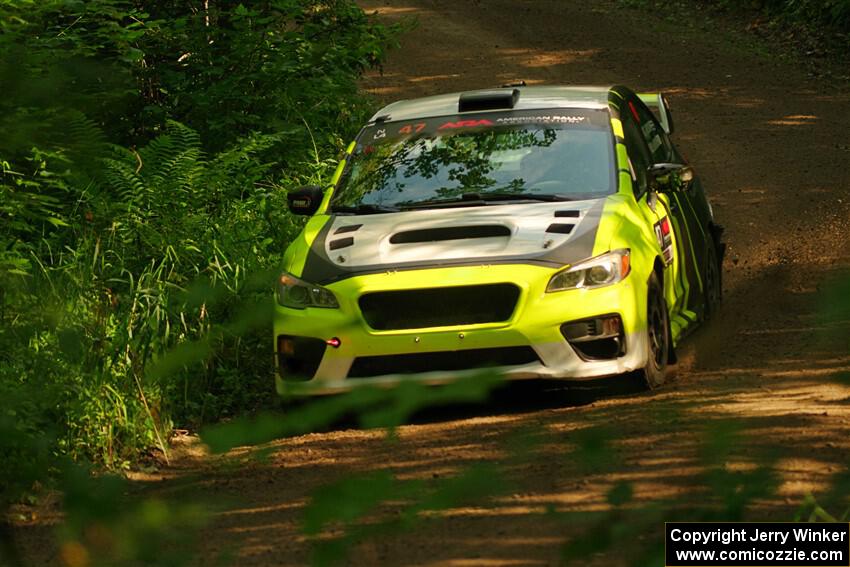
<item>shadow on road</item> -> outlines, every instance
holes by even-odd
[[[641,383],[639,375],[629,374],[576,383],[553,380],[534,380],[511,382],[493,391],[486,402],[475,404],[459,404],[430,408],[415,413],[410,421],[411,425],[495,415],[511,415],[533,413],[545,410],[587,406],[601,399],[644,393],[646,389]]]

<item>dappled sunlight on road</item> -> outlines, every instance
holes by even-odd
[[[509,63],[529,68],[539,68],[578,63],[586,63],[598,53],[596,49],[582,50],[543,51],[528,49],[503,49],[499,51],[499,62]]]
[[[789,115],[781,119],[775,119],[768,122],[769,125],[786,126],[800,126],[805,125],[812,126],[816,125],[819,118],[818,116],[801,114],[792,114],[794,115]]]
[[[525,80],[529,83],[622,83],[668,93],[676,120],[676,141],[699,171],[729,244],[724,270],[724,306],[712,321],[681,344],[678,379],[652,392],[637,391],[635,376],[559,389],[548,384],[521,396],[512,391],[495,403],[431,410],[391,432],[361,429],[350,420],[318,433],[279,439],[259,449],[240,448],[218,458],[188,448],[172,470],[133,477],[152,494],[211,494],[217,507],[212,526],[203,533],[210,555],[233,548],[239,565],[298,565],[308,563],[311,541],[343,534],[349,525],[334,523],[315,538],[304,535],[304,512],[329,485],[371,474],[384,474],[419,491],[365,507],[361,526],[397,519],[412,501],[473,465],[492,465],[505,476],[492,497],[419,512],[408,530],[361,538],[350,564],[525,565],[557,563],[562,542],[580,539],[595,521],[613,512],[612,493],[628,484],[632,492],[617,513],[644,513],[658,530],[664,518],[651,516],[653,508],[680,511],[727,504],[712,483],[718,476],[756,484],[775,480],[775,490],[750,502],[750,518],[788,521],[808,493],[823,494],[834,487],[850,453],[850,312],[832,297],[829,282],[850,277],[847,224],[849,201],[835,191],[850,192],[850,174],[835,165],[847,161],[837,134],[850,128],[846,94],[821,94],[784,66],[777,70],[763,61],[725,52],[715,43],[658,21],[672,45],[688,45],[680,52],[647,40],[651,31],[629,25],[629,12],[598,5],[606,25],[593,27],[597,13],[562,2],[511,3],[488,9],[484,4],[430,0],[388,3],[370,0],[362,4],[391,21],[417,15],[420,25],[401,40],[401,51],[362,83],[380,102]],[[627,552],[618,549],[616,557],[599,555],[598,565],[621,565]]]

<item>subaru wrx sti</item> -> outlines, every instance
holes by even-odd
[[[722,229],[716,223],[699,178],[669,139],[674,126],[666,99],[660,93],[638,95],[624,87],[512,86],[395,102],[377,112],[350,145],[328,187],[307,186],[288,194],[291,211],[311,216],[297,239],[289,246],[278,285],[274,333],[280,393],[293,384],[310,384],[309,392],[324,393],[349,389],[358,384],[418,380],[436,384],[492,366],[507,379],[533,378],[579,380],[632,372],[652,388],[663,382],[680,340],[718,308],[721,297]]]

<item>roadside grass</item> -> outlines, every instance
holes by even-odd
[[[273,275],[285,245],[300,225],[285,213],[284,188],[327,179],[343,140],[356,128],[366,108],[349,87],[362,68],[379,63],[389,35],[365,22],[349,2],[313,3],[298,16],[308,20],[317,15],[317,43],[330,26],[337,36],[315,54],[303,43],[292,56],[304,66],[279,68],[274,80],[305,74],[305,67],[321,66],[310,84],[296,83],[310,95],[299,100],[297,89],[272,98],[294,109],[288,120],[267,129],[252,129],[281,108],[263,109],[258,99],[255,115],[222,118],[222,72],[238,68],[241,59],[169,85],[180,93],[194,92],[199,76],[208,80],[205,103],[210,115],[197,117],[150,72],[161,54],[155,41],[168,35],[168,12],[156,19],[136,11],[116,15],[110,1],[91,2],[84,13],[64,13],[53,3],[34,15],[61,24],[44,37],[42,20],[26,28],[25,2],[2,14],[4,27],[33,48],[24,66],[45,83],[0,102],[5,127],[21,134],[2,146],[0,257],[0,452],[3,507],[38,492],[38,484],[54,482],[64,496],[64,520],[57,530],[59,560],[66,565],[185,565],[193,562],[193,539],[212,518],[208,500],[170,502],[133,496],[122,478],[102,469],[127,470],[152,446],[166,459],[172,427],[196,427],[234,416],[230,422],[203,429],[202,439],[218,454],[237,446],[261,445],[279,437],[320,430],[342,415],[354,414],[361,426],[384,431],[386,444],[394,443],[394,430],[426,406],[482,400],[499,381],[489,374],[436,391],[411,385],[393,390],[364,390],[307,405],[281,415],[266,410],[248,418],[242,414],[264,409],[271,364],[267,333]],[[522,431],[504,441],[505,459],[499,464],[478,461],[434,482],[399,479],[388,473],[365,472],[316,490],[304,512],[301,525],[318,565],[342,561],[360,542],[417,528],[452,506],[486,502],[509,491],[514,481],[507,469],[529,461],[545,443],[561,443],[564,455],[596,472],[619,462],[617,430],[591,424],[565,439],[552,439],[537,431]],[[726,467],[744,432],[738,424],[718,420],[702,424],[700,506],[676,499],[646,506],[636,501],[633,483],[624,480],[608,490],[606,512],[580,515],[548,512],[555,519],[584,524],[587,535],[564,542],[563,562],[575,564],[671,519],[745,519],[753,504],[776,495],[775,460],[769,453],[752,456],[745,471]],[[812,521],[846,517],[847,471],[837,472],[829,490],[802,501],[795,519]],[[110,46],[92,62],[66,61],[72,71],[101,75],[109,93],[76,92],[64,73],[43,62],[66,49],[82,59],[103,44]],[[122,104],[140,118],[131,126],[117,117],[113,130],[98,109],[105,94],[124,101],[135,82],[121,83],[120,77],[137,79],[155,94]],[[203,51],[209,31],[203,13],[173,17],[196,32],[197,50],[184,58],[217,62],[218,53]],[[23,565],[6,516],[0,526],[0,549],[10,565]],[[265,16],[239,4],[232,27],[248,37]],[[337,8],[355,43],[355,62],[338,35],[340,20],[322,22],[323,10]],[[659,540],[649,539],[634,558],[633,565],[659,565]],[[59,89],[97,119],[76,108],[44,106],[44,93]],[[5,43],[4,78],[20,63],[18,53]],[[239,53],[253,53],[263,42],[246,44],[235,36],[226,38]],[[342,68],[339,84],[326,80],[322,70]],[[401,511],[389,519],[380,514],[389,507]],[[76,27],[93,16],[96,22],[91,28]],[[146,25],[156,32],[144,43]],[[328,100],[343,97],[342,109]]]

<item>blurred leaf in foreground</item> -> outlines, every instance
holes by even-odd
[[[318,431],[331,425],[348,416],[357,416],[363,426],[371,428],[386,427],[392,428],[404,423],[417,411],[427,408],[456,403],[483,401],[502,380],[498,374],[487,372],[462,378],[440,387],[429,386],[415,382],[405,382],[394,388],[381,388],[370,386],[358,387],[347,393],[310,400],[286,413],[265,413],[255,417],[237,419],[231,422],[211,426],[201,431],[201,437],[214,453],[222,453],[238,446],[262,444],[278,438]]]
[[[64,493],[65,522],[58,527],[60,557],[67,566],[106,567],[131,566],[140,564],[176,567],[188,564],[194,558],[197,530],[206,524],[208,513],[204,507],[198,504],[182,502],[169,502],[157,497],[140,498],[131,496],[129,482],[122,477],[106,474],[94,474],[89,468],[70,463],[65,469],[60,488]]]

